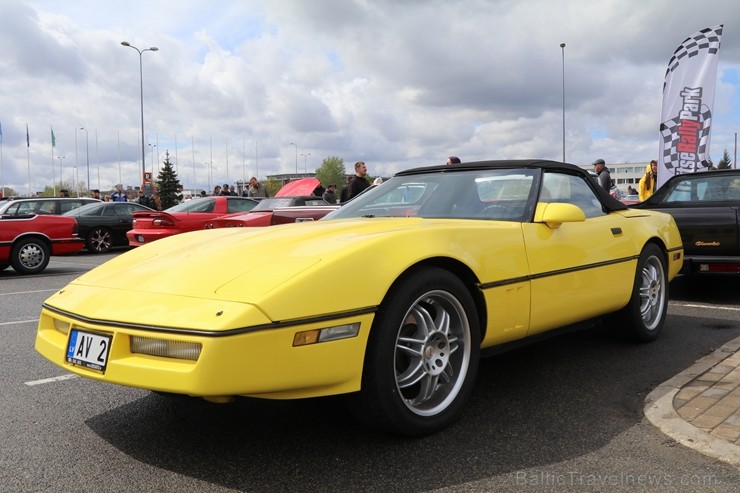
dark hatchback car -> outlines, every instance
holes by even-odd
[[[79,230],[79,237],[84,239],[86,248],[90,253],[104,253],[116,246],[128,246],[127,232],[132,228],[134,212],[145,211],[152,212],[153,210],[137,203],[131,202],[101,202],[94,204],[90,204],[68,212],[63,215],[73,217],[77,219]]]
[[[683,242],[685,257],[682,273],[687,274],[713,274],[740,275],[740,170],[718,170],[673,176],[645,201],[631,206],[632,208],[657,210],[671,214],[677,223]]]

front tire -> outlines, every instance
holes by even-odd
[[[11,264],[14,270],[23,274],[37,274],[44,270],[50,261],[50,248],[43,240],[35,238],[27,238],[19,241],[13,247],[11,255]]]
[[[109,251],[112,245],[112,234],[107,228],[97,227],[92,230],[88,235],[86,241],[86,248],[89,252],[96,253],[105,253]]]
[[[606,321],[607,326],[630,339],[640,342],[651,342],[658,338],[664,324],[667,311],[668,295],[668,282],[666,274],[666,262],[664,252],[656,244],[647,244],[644,248],[639,257],[630,301],[623,309],[609,316]]]
[[[449,425],[459,419],[465,402],[471,393],[478,367],[480,344],[479,322],[472,296],[461,280],[449,272],[438,268],[430,268],[410,275],[388,293],[378,312],[370,334],[363,372],[362,388],[357,398],[357,414],[360,419],[373,426],[404,435],[417,436],[432,433]]]

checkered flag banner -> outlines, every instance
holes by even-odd
[[[681,135],[679,132],[680,124],[680,118],[676,117],[671,120],[662,123],[660,128],[662,147],[662,157],[664,166],[673,174],[677,174],[692,173],[698,171],[703,171],[704,169],[687,168],[681,166],[680,154],[677,150],[680,143]],[[700,131],[698,134],[697,150],[699,155],[707,155],[709,138],[711,125],[711,112],[708,107],[704,107],[700,117]],[[693,164],[708,169],[710,163],[706,159]]]
[[[658,187],[673,175],[707,170],[710,162],[709,147],[718,57],[723,29],[723,24],[698,31],[684,40],[674,52],[668,63],[663,88],[663,100],[659,135],[660,141],[658,178]]]

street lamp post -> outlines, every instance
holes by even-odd
[[[565,43],[561,43],[560,45],[562,53],[562,135],[563,143],[563,161],[564,163],[566,158],[565,149],[565,78],[564,55],[564,49],[566,45]]]
[[[296,154],[295,159],[295,168],[296,176],[298,173],[298,159],[297,161],[298,153],[298,148],[297,144],[293,143],[290,143],[290,145],[295,146],[295,150]]]
[[[147,145],[151,148],[152,156],[151,160],[152,166],[152,174],[155,160],[154,154],[155,152],[155,148],[158,146],[155,144],[149,144]]]
[[[141,50],[126,41],[122,41],[121,45],[132,48],[138,52],[140,60],[140,103],[141,125],[141,132],[142,144],[141,148],[142,162],[142,174],[141,178],[143,184],[144,176],[146,171],[145,164],[145,143],[144,124],[143,101],[143,71],[142,54],[146,51],[150,51],[154,52],[159,50],[156,46]]]
[[[306,158],[312,154],[310,153],[301,153],[301,157],[302,155],[304,158],[304,174],[308,173],[307,172]]]
[[[60,162],[60,188],[64,186],[63,183],[63,173],[62,160],[67,157],[65,156],[57,156],[57,160],[58,158]],[[54,192],[55,197],[56,195],[56,187],[55,183],[53,188]]]
[[[87,184],[88,189],[90,189],[90,179],[89,158],[89,134],[87,129],[83,127],[80,127],[80,129],[85,131],[86,133],[86,154],[87,176],[87,181],[86,186]]]

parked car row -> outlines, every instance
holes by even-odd
[[[89,252],[104,253],[115,247],[142,245],[167,236],[195,230],[231,227],[257,227],[318,220],[340,207],[311,195],[319,184],[316,178],[307,178],[288,183],[272,198],[257,200],[239,197],[206,197],[182,203],[161,213],[132,202],[104,202],[88,198],[22,198],[0,203],[0,213],[5,216],[25,217],[30,214],[47,215],[61,214],[76,218],[78,225],[77,234]],[[680,175],[671,178],[644,203],[630,197],[623,198],[622,202],[636,209],[652,209],[669,213],[675,218],[682,236],[686,257],[683,274],[740,274],[740,218],[740,170],[723,170]],[[419,185],[407,184],[386,198],[396,202],[416,200],[422,189]],[[24,272],[39,271],[36,267],[30,268],[16,260],[15,265]],[[29,221],[21,224],[38,229],[44,221]],[[6,259],[5,267],[12,264]]]

